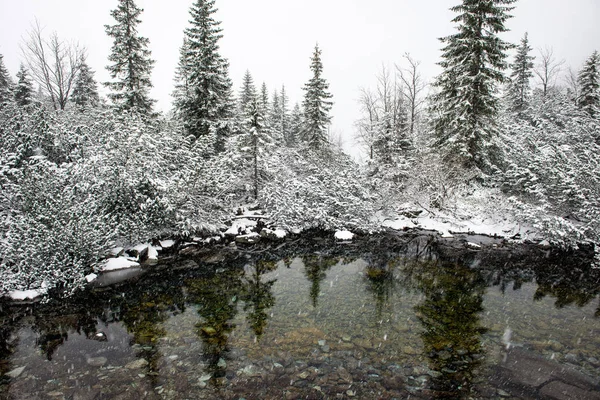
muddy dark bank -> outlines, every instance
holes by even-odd
[[[600,399],[600,303],[600,270],[591,268],[590,253],[563,253],[529,244],[514,244],[495,238],[462,236],[449,241],[425,232],[406,232],[358,237],[351,243],[336,243],[332,234],[312,234],[268,243],[185,247],[163,255],[156,265],[104,274],[93,286],[71,298],[31,304],[2,303],[0,314],[0,398],[54,399],[155,398],[291,399],[362,398],[507,398]]]

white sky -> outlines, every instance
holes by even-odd
[[[264,80],[271,91],[285,84],[292,103],[302,101],[302,87],[310,77],[309,60],[316,41],[323,51],[324,75],[329,82],[334,101],[332,130],[342,133],[346,140],[345,147],[353,153],[353,124],[359,113],[357,102],[360,88],[374,85],[376,75],[383,63],[393,65],[407,52],[420,61],[423,75],[429,80],[440,72],[438,65],[441,45],[438,38],[454,32],[450,7],[459,4],[459,0],[252,0],[217,0],[217,19],[222,21],[221,55],[229,59],[231,76],[237,93],[246,69],[250,70],[258,87]],[[105,34],[104,25],[115,23],[108,13],[117,6],[117,0],[0,0],[0,54],[4,55],[5,64],[14,77],[22,60],[19,45],[37,16],[46,33],[56,31],[61,38],[77,41],[88,49],[88,62],[95,71],[97,82],[103,82],[109,78],[105,68],[112,41]],[[566,60],[566,65],[578,70],[585,59],[596,49],[600,50],[600,0],[519,0],[507,25],[511,30],[502,37],[516,44],[527,30],[533,48],[552,47],[556,56]],[[149,38],[152,56],[156,61],[152,76],[154,87],[151,95],[158,100],[158,109],[166,111],[170,108],[174,72],[183,35],[189,16],[188,12],[193,0],[138,0],[137,4],[143,8],[141,34]]]

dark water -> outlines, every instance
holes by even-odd
[[[553,256],[531,248],[490,248],[479,251],[466,250],[460,242],[434,243],[426,236],[374,238],[351,245],[337,245],[326,240],[289,243],[277,249],[252,248],[245,250],[200,250],[183,259],[166,260],[150,271],[128,272],[131,280],[96,288],[74,299],[17,307],[3,304],[0,334],[0,398],[29,399],[120,399],[164,398],[171,399],[293,399],[358,398],[362,399],[455,398],[600,398],[600,271],[574,255]]]

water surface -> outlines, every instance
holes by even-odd
[[[0,335],[0,397],[20,399],[127,399],[150,398],[186,399],[375,398],[551,398],[562,389],[599,399],[600,360],[600,305],[598,300],[600,272],[573,258],[545,258],[542,253],[515,255],[511,249],[468,250],[456,245],[433,244],[428,238],[419,237],[390,243],[344,246],[326,242],[280,251],[235,251],[221,257],[198,255],[185,260],[173,259],[124,283],[94,289],[75,299],[18,307],[3,305]]]

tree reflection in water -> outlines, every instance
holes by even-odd
[[[306,277],[311,283],[310,293],[309,294],[314,308],[316,308],[318,304],[318,298],[320,294],[322,281],[326,278],[326,272],[340,261],[341,257],[329,257],[318,254],[309,254],[301,257],[305,270],[304,272]]]
[[[413,281],[426,298],[414,309],[425,331],[421,334],[424,345],[424,353],[428,357],[431,369],[438,372],[433,380],[433,387],[438,395],[456,398],[467,398],[472,394],[473,388],[472,382],[476,371],[483,359],[480,337],[487,331],[481,324],[479,313],[483,311],[482,302],[486,285],[478,272],[457,264],[432,261],[419,263],[413,272]]]
[[[278,267],[276,261],[267,261],[261,260],[250,266],[244,278],[242,294],[242,299],[244,302],[244,309],[249,324],[256,336],[257,340],[261,338],[267,324],[268,316],[267,310],[271,308],[275,303],[275,298],[272,292],[272,287],[277,279],[273,279],[263,282],[261,278],[263,274],[273,271]]]
[[[225,353],[229,350],[228,343],[231,332],[235,329],[235,325],[232,321],[237,314],[239,297],[243,284],[243,270],[237,269],[226,269],[207,278],[188,279],[185,283],[188,293],[188,300],[197,305],[201,319],[197,324],[197,332],[203,344],[203,355],[207,363],[206,371],[214,378],[219,378],[226,375]]]

